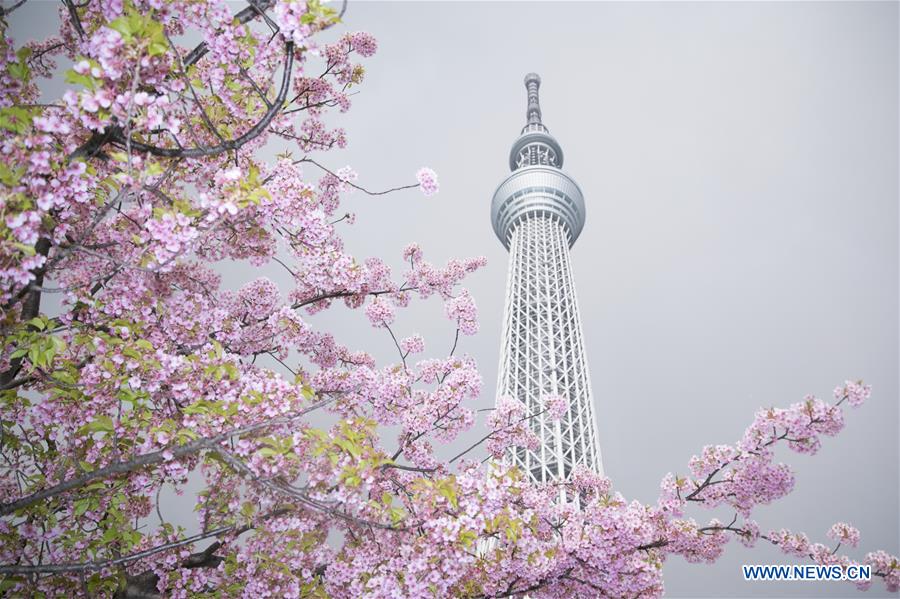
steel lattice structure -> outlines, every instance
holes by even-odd
[[[499,397],[508,395],[524,403],[529,415],[543,412],[543,396],[557,394],[569,399],[568,412],[557,421],[545,412],[529,421],[541,444],[535,452],[521,447],[510,449],[507,459],[539,482],[567,479],[576,466],[584,466],[597,473],[603,472],[589,373],[569,251],[583,228],[585,217],[583,195],[575,181],[561,170],[563,159],[562,149],[542,123],[538,94],[541,77],[532,73],[524,78],[528,94],[527,123],[510,151],[511,175],[499,185],[492,201],[492,220],[495,232],[510,254],[497,392]]]

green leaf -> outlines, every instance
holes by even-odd
[[[33,246],[28,245],[16,242],[13,245],[27,256],[33,256],[37,253]]]
[[[232,363],[228,362],[223,365],[225,371],[231,380],[237,380],[239,377],[239,373],[237,367]]]
[[[26,582],[24,578],[16,576],[6,576],[0,582],[0,595],[4,594],[18,584]]]
[[[78,73],[70,68],[65,75],[65,82],[76,85],[81,85],[88,89],[93,90],[95,89],[96,81],[92,76]]]
[[[360,457],[361,453],[360,449],[358,445],[347,439],[336,439],[334,442],[335,445],[349,454],[353,457],[358,459]]]
[[[120,535],[120,530],[116,527],[109,527],[104,533],[101,539],[101,544],[109,544],[114,541],[117,540]]]
[[[32,345],[28,351],[28,360],[33,364],[31,365],[40,366],[42,357],[41,348],[37,345]]]
[[[390,516],[393,524],[395,525],[402,521],[405,516],[405,511],[401,508],[391,508],[390,512]]]
[[[0,182],[9,187],[14,187],[18,184],[25,172],[25,167],[12,168],[5,163],[0,163]]]
[[[509,525],[505,531],[507,539],[514,544],[518,540],[521,530],[521,523],[517,520],[514,519],[509,521]]]
[[[53,378],[58,381],[66,384],[73,385],[76,383],[76,379],[72,374],[66,371],[62,370],[58,370],[52,374]]]
[[[168,45],[165,43],[155,42],[151,42],[148,48],[148,53],[151,57],[156,56],[164,55],[168,50]]]
[[[109,23],[108,27],[120,33],[126,42],[130,41],[133,37],[132,22],[130,18],[124,16],[116,19]]]
[[[122,349],[122,353],[126,356],[132,358],[136,360],[141,360],[141,354],[137,350],[132,347],[126,347]]]
[[[90,432],[106,432],[111,433],[114,429],[114,425],[112,419],[108,416],[104,415],[100,415],[82,428]]]
[[[449,487],[443,486],[438,489],[440,495],[446,498],[454,509],[458,508],[458,502],[455,490]]]
[[[23,81],[27,81],[30,77],[30,70],[26,63],[9,63],[7,71],[13,78]]]
[[[11,107],[0,108],[0,127],[18,134],[23,134],[27,132],[32,122],[32,115],[30,110],[16,106],[9,106]]]
[[[472,530],[465,530],[460,533],[459,539],[463,546],[467,548],[472,546],[477,539],[478,535]]]
[[[88,510],[90,502],[89,498],[83,498],[78,500],[74,502],[73,516],[77,518],[81,516]]]

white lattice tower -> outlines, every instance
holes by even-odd
[[[541,79],[534,73],[525,77],[528,96],[527,122],[510,153],[511,175],[497,188],[492,201],[492,219],[495,232],[510,253],[507,289],[497,391],[498,397],[509,395],[525,404],[528,414],[544,413],[531,419],[529,423],[541,442],[536,452],[520,447],[510,450],[507,460],[529,474],[534,481],[545,482],[567,479],[577,465],[602,474],[602,464],[589,373],[569,251],[583,228],[585,212],[582,192],[573,179],[560,170],[563,162],[562,149],[542,123],[538,94]],[[543,396],[560,394],[569,401],[568,412],[558,421],[544,411]]]

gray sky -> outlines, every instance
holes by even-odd
[[[427,199],[415,190],[374,198],[355,192],[344,205],[359,216],[344,236],[356,256],[390,256],[399,270],[403,245],[416,239],[431,260],[484,253],[490,265],[468,281],[481,311],[481,333],[462,342],[461,350],[477,357],[486,385],[478,407],[493,405],[508,255],[490,229],[489,205],[495,186],[508,174],[508,150],[525,119],[523,75],[531,70],[541,74],[544,121],[565,149],[566,169],[585,191],[588,220],[572,254],[593,381],[605,470],[625,497],[653,503],[665,472],[687,473],[687,460],[705,444],[736,442],[760,406],[787,405],[812,392],[824,397],[844,378],[863,378],[875,388],[869,404],[847,413],[847,428],[813,457],[784,453],[798,476],[795,492],[755,514],[763,529],[789,527],[822,542],[831,523],[847,520],[862,531],[860,558],[870,549],[900,553],[898,446],[898,16],[898,3],[549,3],[351,2],[345,19],[349,29],[371,31],[380,41],[379,53],[366,62],[368,75],[350,112],[330,121],[347,129],[350,148],[320,157],[330,167],[354,166],[364,187],[377,190],[412,182],[415,169],[428,164],[440,174],[441,194]],[[791,563],[790,559],[762,545],[751,551],[733,542],[717,565],[690,565],[675,557],[665,567],[668,594],[677,597],[786,596],[855,596],[848,583],[747,583],[740,576],[741,563]],[[339,341],[393,360],[391,340],[369,326],[363,314],[338,308],[313,318],[314,324],[334,331]],[[400,314],[397,334],[422,333],[434,355],[448,351],[454,330],[435,300]],[[41,13],[57,10],[51,2],[32,2],[14,16],[17,42],[48,25]],[[229,286],[259,275],[256,268],[229,268]],[[728,512],[696,512],[697,519],[731,518]],[[271,274],[287,292],[289,282],[273,269]],[[878,582],[868,596],[885,595]]]
[[[405,181],[423,163],[438,170],[441,194],[428,200],[414,192],[378,199],[355,194],[347,204],[359,217],[347,238],[349,247],[360,255],[399,254],[405,242],[417,239],[432,258],[485,253],[490,265],[470,280],[483,322],[479,336],[465,339],[461,349],[477,356],[485,381],[484,407],[493,402],[508,255],[490,230],[489,203],[496,185],[506,176],[508,150],[525,119],[524,73],[539,72],[544,121],[566,151],[566,168],[586,192],[587,224],[572,253],[593,380],[605,468],[616,488],[630,498],[654,502],[663,473],[687,471],[687,460],[705,444],[736,442],[760,406],[786,405],[811,392],[825,397],[843,379],[861,377],[875,387],[870,403],[847,414],[847,427],[815,456],[783,455],[797,472],[796,491],[776,504],[757,510],[761,527],[802,529],[818,542],[833,522],[845,520],[861,528],[863,550],[898,551],[898,110],[898,5],[894,3],[365,3],[349,5],[347,27],[371,31],[380,41],[379,53],[367,63],[368,76],[345,119],[351,147],[327,161],[336,167],[352,163],[366,188],[383,189]],[[667,591],[671,596],[853,596],[857,592],[847,583],[747,583],[740,576],[741,563],[791,563],[791,559],[763,546],[749,551],[734,542],[717,565],[690,565],[675,557],[666,564]],[[422,331],[434,352],[449,346],[451,330],[434,302],[399,319],[401,334]],[[362,314],[344,320],[327,316],[349,342],[368,332]],[[390,339],[368,334],[370,347],[390,357]],[[697,519],[731,514],[698,512]]]

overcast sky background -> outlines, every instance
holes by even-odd
[[[493,235],[489,218],[490,196],[506,174],[509,148],[525,121],[524,74],[539,72],[544,121],[565,149],[565,169],[580,183],[586,198],[588,222],[572,253],[595,395],[605,470],[625,497],[653,502],[666,471],[686,472],[687,460],[705,444],[736,442],[760,406],[786,405],[811,392],[826,397],[843,378],[863,378],[875,388],[870,403],[847,414],[847,428],[813,457],[784,453],[797,473],[796,491],[776,504],[757,510],[761,527],[802,529],[818,542],[833,522],[847,520],[862,529],[862,550],[898,551],[898,429],[898,5],[894,3],[365,3],[351,3],[345,18],[348,28],[370,30],[380,41],[379,53],[367,63],[367,78],[343,123],[350,137],[349,150],[327,158],[331,166],[354,165],[367,189],[384,189],[403,182],[423,163],[439,173],[442,193],[428,200],[413,192],[375,199],[356,193],[346,205],[359,216],[346,241],[358,255],[399,254],[406,242],[417,239],[431,258],[485,254],[490,266],[470,279],[482,319],[482,331],[460,347],[477,358],[486,382],[482,406],[493,404],[508,253]],[[744,583],[739,564],[792,562],[772,548],[745,549],[736,542],[716,565],[691,565],[676,557],[666,564],[667,593],[674,597],[773,596],[853,596],[857,591],[845,583]],[[435,353],[450,345],[452,333],[436,301],[399,319],[400,334],[422,331]],[[348,342],[367,332],[363,314],[326,317]],[[390,358],[391,339],[375,333],[368,346]],[[731,514],[698,512],[695,517],[730,519]]]
[[[812,457],[785,452],[782,456],[796,469],[796,491],[755,514],[763,529],[790,527],[823,542],[831,523],[846,520],[862,530],[861,549],[848,551],[855,558],[877,548],[900,554],[898,362],[898,3],[757,3],[527,3],[351,2],[345,18],[347,28],[376,34],[380,45],[350,112],[329,121],[347,128],[350,146],[319,157],[328,167],[354,166],[362,186],[375,191],[409,183],[422,164],[438,171],[442,192],[430,199],[413,190],[375,198],[355,192],[344,205],[359,218],[345,233],[348,248],[359,257],[386,256],[400,269],[402,247],[416,240],[435,263],[452,256],[487,255],[490,265],[468,280],[481,314],[481,333],[461,341],[460,350],[477,358],[486,384],[476,407],[493,406],[508,255],[489,226],[491,194],[508,172],[508,152],[525,119],[524,73],[539,72],[544,121],[564,148],[567,170],[586,193],[587,223],[572,255],[593,382],[606,475],[627,498],[653,503],[665,472],[687,473],[687,460],[706,443],[735,443],[760,406],[785,406],[811,392],[826,398],[844,378],[863,378],[875,388],[865,407],[847,412],[847,428]],[[792,563],[791,559],[762,544],[751,551],[733,542],[717,565],[690,565],[674,557],[665,566],[667,593],[675,597],[856,596],[848,583],[748,583],[741,577],[741,563]],[[390,338],[369,326],[363,314],[338,307],[311,320],[351,347],[367,349],[383,360],[396,359]],[[438,301],[428,301],[400,314],[397,335],[423,333],[432,356],[448,352],[454,332]],[[18,42],[52,27],[56,3],[32,1],[14,15],[12,31]],[[287,292],[290,283],[279,271],[230,266],[225,270],[229,287],[267,273]],[[166,516],[190,522],[192,502],[172,499]],[[730,512],[697,512],[692,516],[730,520]],[[879,581],[868,596],[886,596]],[[481,423],[466,439],[482,435]]]

